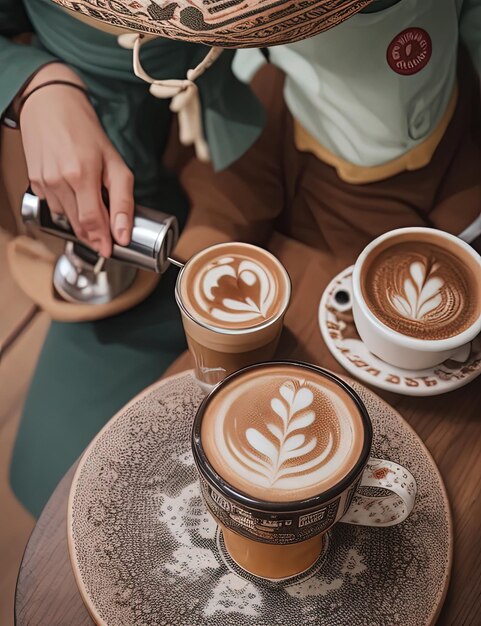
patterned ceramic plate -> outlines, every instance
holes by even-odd
[[[305,574],[279,582],[265,581],[244,573],[227,556],[222,539],[201,500],[196,471],[190,451],[191,424],[203,394],[189,371],[149,388],[113,418],[90,445],[80,463],[73,482],[69,500],[68,533],[71,560],[81,594],[96,624],[112,626],[290,626],[318,624],[325,626],[424,626],[433,623],[442,605],[448,583],[452,557],[452,532],[449,508],[443,483],[433,460],[416,434],[388,404],[357,383],[351,383],[366,403],[374,425],[373,455],[399,462],[411,470],[419,486],[416,506],[406,522],[391,528],[377,529],[338,524],[331,532],[326,548],[317,563]]]
[[[467,384],[481,374],[481,334],[466,349],[460,350],[458,358],[448,360],[441,364],[425,370],[406,370],[388,364],[369,352],[359,336],[354,324],[351,307],[348,298],[351,291],[351,280],[353,265],[342,272],[332,280],[324,292],[319,305],[319,325],[324,340],[329,350],[339,363],[352,375],[368,384],[404,395],[419,396],[440,395]]]

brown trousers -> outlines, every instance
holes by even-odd
[[[185,259],[204,246],[231,238],[266,244],[285,264],[293,283],[293,299],[286,318],[287,329],[300,344],[299,357],[339,370],[323,344],[317,323],[317,309],[322,292],[331,278],[345,267],[353,263],[363,247],[378,235],[395,228],[410,226],[432,226],[458,234],[481,213],[481,111],[478,82],[466,57],[462,55],[459,70],[459,99],[453,118],[429,165],[416,171],[408,171],[382,181],[361,185],[352,185],[341,180],[334,169],[309,153],[297,151],[294,144],[292,118],[283,101],[283,75],[271,66],[264,67],[256,76],[253,85],[268,112],[268,123],[259,140],[243,157],[227,170],[215,174],[210,165],[192,159],[182,170],[181,179],[192,205],[189,221],[177,249],[178,256]]]

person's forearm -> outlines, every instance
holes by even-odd
[[[23,87],[18,91],[11,104],[9,111],[13,112],[16,119],[19,123],[20,109],[29,97],[41,88],[46,88],[52,85],[56,84],[60,81],[81,87],[87,91],[85,84],[79,76],[66,65],[56,60],[43,65],[29,77]]]
[[[210,245],[227,241],[243,241],[259,245],[265,245],[273,231],[275,221],[283,209],[284,201],[284,193],[279,166],[279,149],[269,132],[264,132],[260,139],[248,152],[229,168],[216,173],[211,165],[193,159],[179,174],[180,181],[190,200],[191,206],[189,217],[175,250],[175,257],[184,262],[198,251]]]
[[[266,244],[273,229],[273,224],[282,207],[282,194],[280,188],[270,187],[268,183],[264,186],[257,186],[254,177],[239,175],[235,167],[216,174],[211,166],[195,159],[187,165],[180,175],[181,183],[191,202],[191,208],[188,220],[173,254],[180,261],[185,262],[195,253],[211,245],[228,241],[243,241],[260,245]]]
[[[181,235],[173,255],[181,261],[185,261],[196,252],[209,245],[231,240],[245,241],[259,245],[267,245],[276,220],[284,208],[285,198],[282,169],[283,137],[286,110],[282,101],[283,75],[266,67],[264,72],[259,72],[252,84],[253,89],[267,111],[267,123],[259,138],[246,153],[226,169],[216,172],[211,165],[193,159],[179,174],[180,181],[191,201],[191,210],[187,224]]]

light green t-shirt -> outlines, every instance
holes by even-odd
[[[428,137],[445,113],[453,92],[456,79],[456,66],[459,32],[470,50],[475,65],[481,70],[481,0],[402,0],[393,6],[375,13],[360,13],[337,27],[312,38],[297,43],[269,48],[270,61],[286,73],[285,101],[292,114],[315,139],[332,153],[346,161],[361,166],[373,166],[383,164],[403,155]],[[259,51],[238,51],[233,68],[241,78],[248,79],[264,60]]]

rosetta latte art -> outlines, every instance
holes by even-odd
[[[194,297],[201,309],[214,321],[233,324],[252,322],[260,323],[269,317],[277,295],[276,280],[268,269],[255,261],[234,256],[225,256],[210,263],[196,278],[194,285]]]
[[[321,391],[318,387],[301,379],[288,379],[277,385],[270,396],[266,394],[262,400],[257,419],[252,419],[234,403],[228,411],[222,430],[216,429],[217,445],[225,462],[237,472],[247,484],[261,488],[269,488],[279,493],[311,488],[340,470],[345,464],[352,445],[352,432],[345,407],[337,392],[326,388]]]
[[[228,447],[232,453],[253,476],[253,480],[268,486],[281,486],[286,477],[299,476],[306,473],[310,474],[320,467],[333,451],[334,434],[330,432],[326,443],[320,451],[318,437],[309,430],[316,418],[315,413],[312,409],[313,393],[308,387],[301,386],[297,389],[293,381],[288,381],[279,388],[280,397],[273,398],[270,403],[274,419],[268,419],[266,425],[274,440],[268,438],[259,430],[253,427],[247,428],[245,435],[250,447],[245,446],[241,447],[226,433]],[[288,463],[295,459],[295,463]]]
[[[358,408],[350,396],[334,382],[299,365],[276,363],[258,367],[240,374],[215,393],[208,404],[202,423],[202,441],[205,453],[214,468],[229,484],[254,497],[273,502],[302,500],[323,493],[342,479],[358,461],[363,443],[363,427]]]
[[[407,242],[401,241],[382,251],[368,263],[368,268],[363,277],[363,291],[367,304],[379,320],[394,330],[409,336],[430,340],[443,339],[460,333],[472,324],[476,315],[476,281],[469,267],[448,250],[429,242]]]
[[[446,285],[442,278],[433,276],[439,268],[439,264],[435,262],[429,267],[427,263],[413,262],[407,270],[407,276],[403,276],[400,293],[394,290],[389,291],[388,296],[391,303],[401,316],[418,321],[433,319],[439,319],[450,313],[451,298],[443,298]]]

